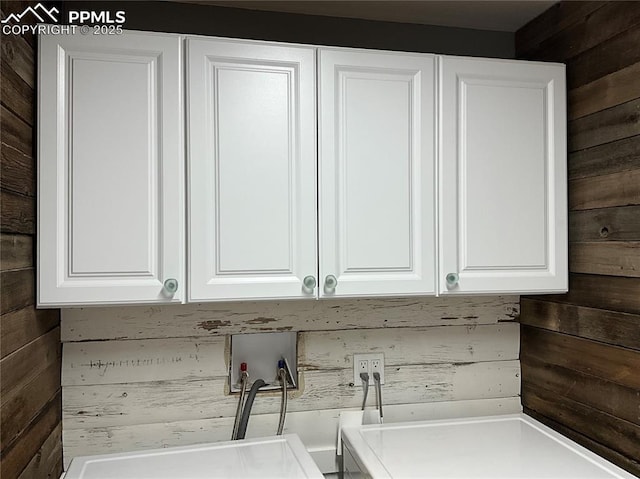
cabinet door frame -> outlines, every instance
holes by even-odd
[[[185,297],[184,244],[184,116],[182,84],[182,41],[179,35],[126,31],[120,35],[106,36],[61,34],[39,36],[38,62],[38,208],[37,257],[38,269],[37,302],[39,307],[113,304],[182,303]],[[91,271],[76,274],[72,265],[71,226],[72,203],[69,176],[73,166],[69,149],[72,123],[69,94],[73,77],[73,63],[76,58],[82,60],[147,64],[150,93],[149,119],[155,124],[148,126],[150,159],[153,176],[148,181],[150,209],[149,218],[148,271]],[[179,287],[174,294],[166,290],[164,284],[167,279],[176,279]],[[127,231],[114,231],[114,234],[127,235]],[[122,121],[126,121],[126,112],[122,111]],[[113,194],[118,194],[117,184]]]
[[[562,64],[441,56],[440,61],[440,111],[439,198],[439,291],[441,295],[461,294],[552,293],[566,292],[568,288],[568,247],[567,204],[566,101],[565,68]],[[463,139],[467,132],[464,122],[466,115],[465,104],[467,87],[477,85],[541,90],[544,101],[545,163],[544,167],[545,181],[544,215],[545,221],[545,260],[539,265],[472,266],[467,264],[466,233],[464,227],[466,215],[465,202],[466,167],[463,163],[467,149]],[[458,282],[448,286],[446,278],[449,273],[458,274]],[[527,180],[522,174],[518,177],[502,179],[516,184]]]
[[[437,115],[436,92],[436,55],[338,48],[319,48],[319,79],[318,101],[319,115],[319,200],[320,280],[319,293],[321,298],[371,296],[435,295],[436,287],[436,119]],[[408,173],[411,183],[407,187],[409,204],[408,265],[398,266],[349,267],[346,251],[346,179],[344,154],[340,141],[344,134],[340,125],[340,96],[345,83],[350,77],[372,79],[377,75],[379,80],[407,82],[409,95],[408,106],[411,112],[408,129]],[[330,275],[337,277],[337,287],[333,290],[325,288],[325,279]]]
[[[189,284],[188,301],[195,302],[270,299],[316,298],[317,288],[305,288],[303,282],[305,277],[312,276],[317,279],[317,180],[316,115],[316,49],[310,46],[208,37],[187,37],[188,173],[188,223],[189,239],[188,256]],[[241,70],[284,73],[288,77],[290,137],[289,183],[290,191],[289,239],[291,246],[289,265],[280,265],[278,270],[266,268],[228,268],[222,264],[223,252],[219,251],[220,224],[217,199],[220,191],[216,174],[222,162],[215,135],[218,114],[217,91],[220,72]],[[260,242],[262,238],[256,237],[253,241]]]

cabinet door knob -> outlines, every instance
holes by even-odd
[[[173,294],[178,290],[178,282],[175,278],[171,278],[164,281],[164,288],[168,293]]]
[[[304,278],[303,283],[304,287],[311,292],[314,290],[317,284],[316,279],[314,276],[310,275]]]
[[[329,292],[334,292],[337,285],[337,280],[335,276],[333,275],[327,275],[325,279],[325,283],[324,286],[326,291]]]
[[[458,284],[459,280],[459,275],[456,273],[450,273],[446,275],[446,278],[447,286],[452,287]]]

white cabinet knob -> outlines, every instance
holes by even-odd
[[[324,283],[325,291],[329,293],[330,293],[334,292],[337,285],[337,278],[333,275],[327,275],[325,279],[325,285]]]
[[[177,292],[178,288],[178,282],[175,278],[171,278],[164,281],[164,288],[168,293],[173,294]]]

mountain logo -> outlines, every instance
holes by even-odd
[[[56,15],[60,12],[58,9],[54,7],[48,9],[39,3],[34,7],[29,6],[21,13],[17,14],[13,13],[0,22],[3,24],[9,23],[11,21],[18,23],[22,22],[23,18],[28,14],[35,18],[39,23],[54,22],[58,22]]]

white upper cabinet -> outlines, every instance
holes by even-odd
[[[40,36],[38,80],[38,186],[38,306],[48,306],[123,303],[152,303],[181,302],[184,296],[184,177],[181,39],[174,35],[128,32],[115,36],[73,35]]]
[[[439,290],[441,294],[524,292],[563,292],[568,288],[567,247],[566,150],[565,76],[564,65],[464,58],[442,57],[441,62],[441,124],[439,222],[440,247]]]
[[[436,159],[435,138],[436,100],[435,79],[435,57],[431,55],[340,49],[319,49],[319,125],[320,297],[427,294],[435,294],[435,169]]]
[[[282,46],[265,43],[216,39],[189,38],[187,44],[188,104],[188,170],[189,182],[188,203],[189,245],[188,260],[190,301],[243,299],[315,297],[317,276],[315,49],[310,47]]]

